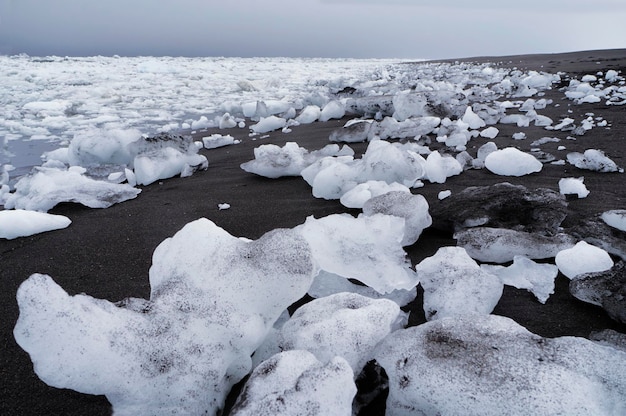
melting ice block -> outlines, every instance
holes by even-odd
[[[561,272],[571,280],[578,275],[586,273],[606,271],[615,265],[609,254],[604,250],[598,247],[591,245],[584,241],[580,241],[573,247],[561,251],[556,255],[555,260],[556,264]]]
[[[501,297],[503,289],[503,284],[498,277],[484,270],[460,247],[441,247],[434,256],[428,257],[415,267],[421,284],[424,289],[424,311],[428,320],[441,319],[448,316],[471,313],[491,313]]]
[[[410,193],[409,188],[396,182],[389,184],[387,182],[370,180],[364,183],[359,184],[341,196],[340,201],[343,206],[350,208],[362,208],[365,203],[372,198],[391,192],[401,192]]]
[[[404,219],[398,217],[380,214],[355,218],[348,214],[337,214],[317,219],[309,216],[304,224],[295,228],[311,246],[312,254],[321,269],[344,277],[356,279],[382,294],[391,292],[397,289],[409,290],[417,285],[418,280],[401,245],[404,227]]]
[[[129,298],[117,304],[83,295],[70,296],[47,275],[33,275],[20,286],[17,297],[20,313],[14,332],[16,341],[31,357],[37,375],[50,386],[73,389],[83,393],[106,395],[116,415],[159,414],[217,414],[231,388],[251,370],[250,357],[284,309],[304,295],[317,271],[305,239],[291,230],[273,230],[255,241],[238,239],[204,218],[188,224],[173,237],[165,240],[155,250],[150,274],[151,300]]]
[[[575,243],[575,239],[569,235],[561,233],[550,236],[502,228],[476,227],[457,232],[454,236],[459,246],[464,247],[472,258],[483,262],[504,263],[514,260],[515,256],[521,255],[533,259],[541,259],[554,257],[563,250],[573,247]]]
[[[584,184],[584,177],[578,178],[563,178],[559,180],[559,187],[560,193],[565,195],[572,194],[576,195],[580,198],[584,198],[588,196],[590,192]]]
[[[268,117],[261,117],[259,122],[250,126],[250,128],[253,132],[258,134],[265,133],[276,130],[284,128],[287,124],[287,120],[283,118],[274,116],[273,115]]]
[[[609,270],[605,271],[578,275],[570,282],[569,288],[572,295],[578,299],[593,304],[600,306],[614,319],[622,323],[626,323],[626,264],[622,261],[617,264]]]
[[[583,169],[601,172],[623,172],[623,169],[619,168],[615,162],[605,155],[603,151],[595,149],[588,149],[583,154],[576,152],[568,153],[567,158],[568,162],[580,169]]]
[[[345,110],[344,106],[340,101],[336,100],[332,100],[325,105],[322,109],[319,118],[319,120],[323,122],[328,121],[332,119],[338,119],[342,118],[345,114]]]
[[[542,163],[533,156],[529,154],[512,147],[509,147],[489,153],[485,159],[485,167],[493,173],[505,176],[522,176],[533,173],[542,171]]]
[[[611,210],[605,212],[601,214],[601,219],[608,225],[612,227],[622,231],[626,231],[626,210]]]
[[[375,358],[389,375],[389,392],[386,411],[388,415],[429,414],[463,415],[467,414],[510,415],[527,415],[530,408],[534,414],[586,414],[621,415],[626,413],[626,379],[623,375],[626,370],[626,352],[600,345],[586,339],[574,337],[543,338],[530,332],[509,318],[491,315],[471,314],[434,321],[392,333],[376,349]]]
[[[312,353],[301,350],[292,350],[277,354],[260,364],[252,373],[230,414],[234,416],[281,416],[304,415],[341,415],[350,416],[352,412],[352,402],[357,391],[351,368],[343,358],[336,357],[327,362],[319,362]]]
[[[106,208],[114,204],[135,198],[141,191],[127,184],[117,184],[93,179],[84,175],[85,169],[78,167],[72,167],[68,169],[52,167],[38,167],[30,174],[21,178],[15,185],[15,192],[7,196],[5,203],[5,209],[20,209],[47,212],[60,202],[76,202],[91,208]]]
[[[372,359],[372,352],[375,346],[393,331],[402,328],[406,321],[407,317],[395,302],[385,299],[374,299],[352,293],[340,293],[314,300],[300,307],[283,326],[278,335],[278,351],[293,350],[308,350],[320,361],[326,363],[336,356],[340,356],[348,362],[355,374],[359,374],[366,363]]]
[[[55,215],[34,211],[21,210],[0,210],[0,238],[11,239],[28,236],[44,232],[66,228],[71,224],[71,220],[65,216],[59,215]]]

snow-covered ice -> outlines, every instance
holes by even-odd
[[[609,254],[604,250],[598,247],[591,245],[584,241],[580,241],[574,247],[563,250],[556,254],[555,261],[561,273],[570,279],[574,278],[578,275],[586,273],[604,271],[613,267],[614,263]]]
[[[35,211],[30,211],[18,209],[14,210],[0,210],[0,238],[11,239],[29,236],[43,232],[61,229],[68,227],[71,223],[70,219],[61,215],[56,215]]]

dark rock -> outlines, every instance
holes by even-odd
[[[600,306],[609,314],[609,316],[619,322],[626,323],[626,263],[620,262],[611,269],[603,272],[589,273],[578,276],[570,282],[570,291],[573,296],[582,301]]]
[[[432,203],[431,212],[434,227],[455,230],[479,226],[498,228],[505,228],[528,232],[536,232],[548,235],[557,233],[562,222],[567,215],[567,203],[564,196],[554,190],[543,188],[531,190],[521,185],[515,185],[505,182],[489,186],[469,187],[441,201]]]

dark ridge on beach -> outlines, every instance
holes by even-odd
[[[244,172],[239,165],[253,158],[253,149],[265,143],[283,144],[291,140],[312,151],[327,145],[330,131],[344,125],[345,119],[294,127],[291,133],[274,132],[251,139],[247,129],[211,130],[195,132],[196,140],[213,133],[230,134],[242,140],[241,144],[201,151],[209,159],[209,169],[187,178],[172,178],[143,187],[138,198],[100,210],[69,203],[60,204],[49,212],[68,216],[73,223],[65,229],[12,240],[0,240],[0,257],[2,284],[0,304],[1,312],[0,415],[110,415],[111,407],[105,398],[49,387],[35,375],[30,357],[15,343],[12,331],[19,314],[15,296],[18,286],[33,273],[47,273],[70,294],[82,293],[116,302],[127,297],[149,297],[148,273],[153,252],[157,245],[178,231],[187,223],[202,217],[208,218],[233,235],[255,239],[274,228],[293,227],[304,222],[307,216],[320,217],[339,212],[357,213],[344,207],[339,202],[313,198],[308,184],[300,177],[268,179]],[[595,216],[606,210],[626,208],[626,188],[623,174],[583,171],[568,165],[546,164],[541,173],[515,178],[497,176],[484,169],[467,171],[440,184],[428,184],[412,192],[423,194],[433,211],[438,209],[438,192],[445,190],[459,192],[467,187],[509,182],[533,189],[542,187],[557,190],[559,178],[584,176],[590,196],[584,199],[568,199],[569,221]],[[626,333],[626,326],[611,319],[601,308],[579,301],[569,294],[567,277],[558,275],[555,292],[543,306],[529,292],[507,287],[493,314],[510,317],[533,332],[545,337],[572,336],[588,337],[591,332],[609,328]],[[554,89],[545,94],[561,106],[549,106],[540,112],[556,121],[568,116],[580,120],[589,112],[608,121],[611,129],[597,127],[567,143],[567,152],[601,149],[621,167],[626,167],[626,118],[623,106],[607,106],[603,103],[576,105]],[[491,62],[501,66],[578,75],[613,69],[626,73],[626,49],[569,53],[452,59],[445,62]],[[521,130],[516,125],[498,125],[497,147],[516,146],[528,152],[532,141],[546,136],[566,138],[567,134],[532,126],[523,129],[529,138],[522,141],[512,140],[512,134]],[[441,246],[456,245],[451,233],[429,228],[407,252],[414,264],[431,255]],[[413,326],[425,321],[419,297],[412,305],[410,322]],[[475,138],[467,146],[471,155],[489,139]],[[557,149],[558,143],[547,143],[541,150],[564,157]],[[349,145],[358,153],[365,150],[367,143]],[[219,203],[230,203],[231,209],[218,210]]]

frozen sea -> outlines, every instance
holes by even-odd
[[[19,55],[15,56],[0,56],[0,87],[2,91],[0,117],[0,163],[13,165],[12,179],[28,172],[31,167],[41,164],[41,153],[66,144],[74,137],[98,129],[137,129],[148,136],[160,131],[174,131],[212,126],[214,117],[227,112],[242,116],[242,106],[259,101],[292,103],[296,109],[310,103],[321,104],[327,101],[329,95],[348,86],[370,84],[374,95],[376,84],[387,84],[390,76],[389,68],[401,60],[361,59],[270,58],[104,57],[35,57]]]

